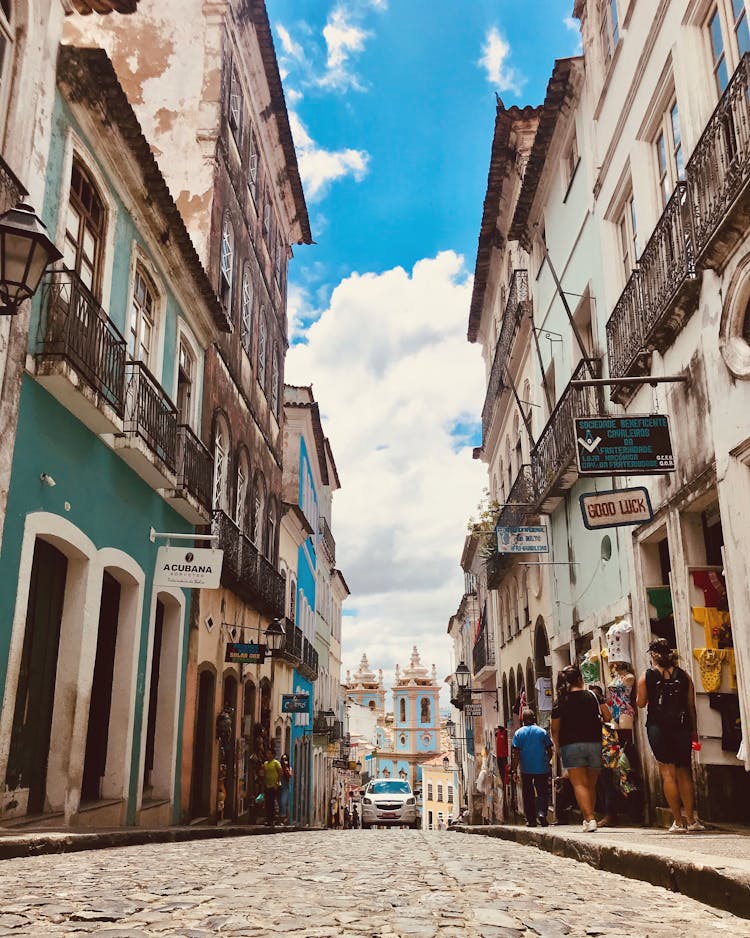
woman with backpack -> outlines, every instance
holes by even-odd
[[[650,746],[659,768],[664,794],[674,819],[668,833],[686,833],[705,829],[695,815],[691,755],[693,742],[697,742],[698,736],[693,682],[688,674],[676,664],[676,657],[667,639],[659,638],[649,644],[652,666],[640,676],[637,686],[637,704],[639,708],[647,707],[646,728]]]

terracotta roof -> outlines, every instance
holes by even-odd
[[[271,110],[275,115],[280,139],[285,158],[288,176],[297,212],[296,220],[301,230],[300,244],[313,244],[308,213],[299,171],[279,69],[266,7],[265,0],[247,0],[247,10],[256,29],[263,63],[271,97]]]
[[[527,229],[530,213],[543,172],[549,147],[556,130],[558,121],[564,104],[574,91],[572,79],[583,65],[583,57],[577,57],[556,60],[548,85],[533,145],[527,164],[522,187],[516,206],[514,216],[508,236],[512,240],[518,240],[526,251],[530,250],[530,240]]]
[[[143,199],[147,197],[154,203],[168,225],[161,236],[164,243],[172,241],[177,247],[219,331],[232,332],[232,326],[202,265],[181,215],[177,208],[133,110],[118,80],[111,62],[104,50],[80,48],[62,45],[59,51],[57,78],[58,84],[68,91],[74,100],[83,102],[116,125],[139,165],[143,175]]]
[[[470,342],[476,342],[489,273],[493,247],[502,245],[505,235],[497,229],[497,223],[503,184],[510,169],[514,164],[516,155],[510,144],[510,134],[514,119],[532,117],[538,109],[528,107],[521,109],[515,106],[508,109],[498,100],[487,187],[479,236],[467,337]]]
[[[106,14],[114,12],[122,14],[131,14],[136,12],[139,0],[71,0],[73,8],[79,13],[86,15],[93,13]]]

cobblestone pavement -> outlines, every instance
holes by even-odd
[[[94,935],[112,938],[143,938],[154,935],[196,938],[223,935],[269,938],[483,938],[582,936],[702,938],[721,935],[750,936],[750,922],[671,892],[527,847],[499,840],[455,833],[380,830],[308,832],[101,850],[0,862],[0,936]]]

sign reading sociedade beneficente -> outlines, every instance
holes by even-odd
[[[578,466],[581,475],[643,475],[667,473],[675,470],[668,419],[666,415],[655,414],[651,415],[575,418],[574,425]]]

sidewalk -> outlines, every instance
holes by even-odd
[[[684,835],[668,834],[664,828],[603,828],[594,833],[582,834],[579,826],[565,825],[531,829],[508,825],[480,826],[456,826],[452,829],[466,833],[497,837],[536,847],[558,855],[587,863],[597,868],[664,887],[744,918],[750,918],[750,828],[712,826],[704,832]]]
[[[100,830],[62,828],[58,829],[26,829],[0,828],[0,860],[22,857],[158,843],[170,843],[195,840],[252,836],[291,831],[306,831],[312,828],[281,825],[272,828],[262,825],[223,825],[179,826],[159,828],[123,828]]]

